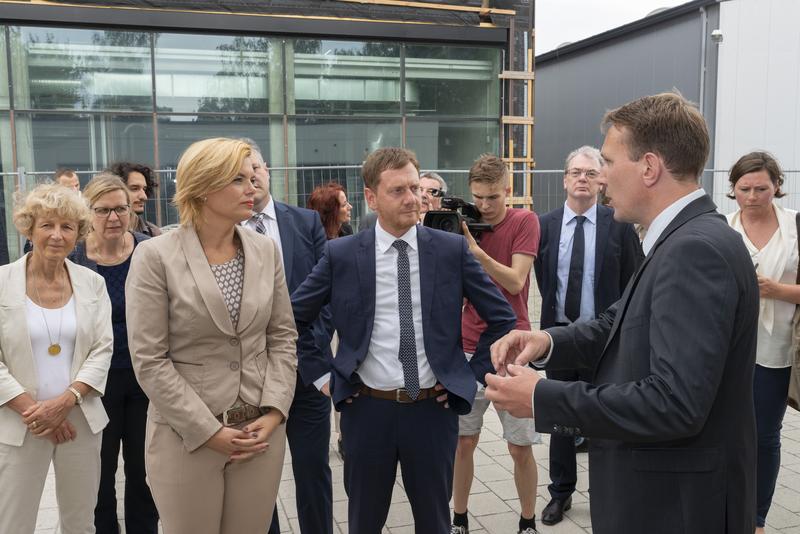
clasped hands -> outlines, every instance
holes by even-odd
[[[240,429],[233,427],[222,427],[206,442],[205,446],[228,457],[231,462],[243,461],[249,459],[258,454],[265,452],[269,446],[268,438],[283,420],[283,415],[277,410],[273,409]]]
[[[72,393],[66,392],[58,397],[43,401],[35,402],[20,413],[24,424],[35,437],[49,439],[53,444],[57,445],[77,438],[77,433],[73,425],[66,419],[70,411],[75,404],[75,399]]]
[[[485,396],[488,400],[492,401],[496,408],[506,411],[518,418],[533,418],[532,397],[536,385],[541,378],[536,370],[528,367],[529,363],[546,355],[550,351],[551,338],[542,331],[513,330],[497,341],[491,347],[491,358],[496,374],[487,373],[485,377],[487,386]]]

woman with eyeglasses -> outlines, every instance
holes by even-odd
[[[85,188],[83,195],[91,210],[91,230],[85,241],[77,246],[71,257],[74,262],[94,270],[104,278],[111,303],[111,317],[114,336],[113,351],[105,395],[102,400],[110,421],[102,436],[100,483],[94,517],[94,523],[98,534],[117,534],[119,530],[115,484],[118,459],[121,443],[124,460],[125,478],[125,531],[146,534],[157,534],[158,515],[149,488],[145,480],[144,447],[148,399],[137,382],[132,367],[127,335],[125,285],[134,249],[142,241],[150,238],[146,235],[129,231],[131,215],[130,194],[126,185],[119,177],[110,173],[103,173],[94,177]]]

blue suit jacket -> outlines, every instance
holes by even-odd
[[[489,350],[491,343],[515,327],[514,311],[467,248],[466,240],[461,236],[427,228],[420,225],[417,229],[418,235],[423,331],[426,356],[436,378],[448,391],[450,406],[459,414],[469,413],[477,390],[476,379],[483,382],[485,374],[492,371]],[[309,328],[324,305],[329,304],[334,326],[339,335],[339,346],[332,367],[332,394],[335,405],[356,393],[361,382],[356,372],[366,357],[371,338],[375,311],[375,231],[371,230],[327,242],[324,256],[306,280],[292,295],[292,304],[300,337],[298,343],[302,354],[315,343]],[[468,299],[487,323],[472,360],[467,363],[461,344],[461,314],[464,298]]]
[[[323,255],[326,239],[324,230],[317,212],[309,209],[292,206],[276,201],[275,205],[277,221],[281,238],[281,246],[283,254],[283,262],[288,289],[290,293],[300,286]],[[309,384],[329,371],[332,354],[330,348],[331,331],[328,311],[324,310],[319,319],[315,321],[312,327],[314,342],[304,347],[298,346],[298,372],[304,384]]]
[[[613,219],[613,209],[598,204],[595,255],[595,289],[594,293],[595,315],[598,316],[620,298],[627,283],[644,259],[643,253],[637,236],[631,224],[618,222]],[[541,231],[539,253],[534,263],[537,285],[542,296],[541,329],[556,326],[557,272],[559,245],[564,208],[563,206],[540,217]]]

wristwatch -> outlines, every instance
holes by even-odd
[[[67,388],[75,397],[77,405],[81,405],[83,401],[83,398],[80,392],[75,388],[71,386]]]

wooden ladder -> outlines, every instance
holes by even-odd
[[[510,171],[519,170],[533,171],[535,167],[535,161],[533,157],[534,119],[533,113],[534,105],[534,79],[533,34],[530,47],[526,52],[527,56],[526,70],[522,71],[503,70],[498,77],[506,82],[509,89],[512,83],[523,82],[527,95],[527,105],[523,116],[513,115],[513,100],[508,96],[506,110],[510,114],[502,115],[501,121],[506,137],[507,156],[502,158],[508,166],[510,173],[510,186],[513,195],[514,190],[515,175]],[[509,196],[506,203],[512,206],[521,206],[533,210],[533,176],[532,171],[524,174],[523,192],[522,196]],[[516,128],[524,128],[525,145],[522,156],[515,156],[514,132]],[[510,95],[512,91],[506,91],[506,95]]]

